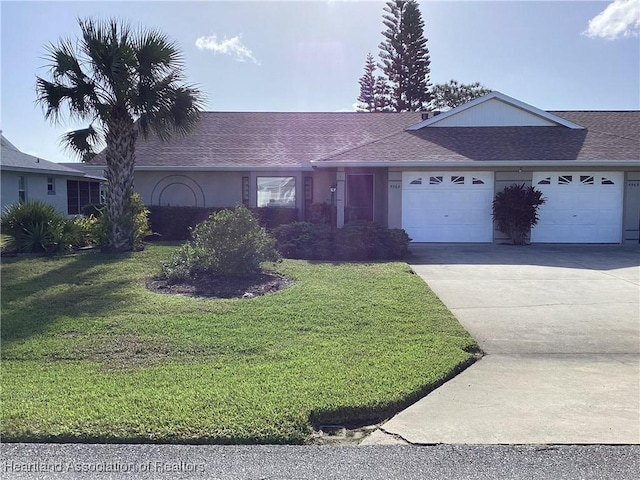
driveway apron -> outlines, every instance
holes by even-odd
[[[388,421],[363,443],[471,444],[640,444],[640,250],[637,246],[581,245],[536,245],[519,247],[506,245],[415,245],[410,263],[414,272],[422,277],[477,341],[485,356],[459,375]]]

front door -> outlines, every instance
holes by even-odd
[[[357,220],[364,220],[373,221],[374,215],[373,209],[374,189],[374,174],[348,174],[346,185],[346,201],[345,222]]]

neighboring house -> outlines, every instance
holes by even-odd
[[[639,243],[640,211],[640,111],[574,111],[546,112],[495,91],[440,115],[413,113],[237,113],[206,112],[193,134],[164,143],[155,138],[136,142],[135,186],[147,205],[167,205],[221,207],[243,203],[251,207],[274,205],[297,207],[304,216],[311,203],[336,201],[338,226],[354,219],[373,220],[387,226],[404,228],[415,242],[502,242],[506,236],[495,230],[491,215],[492,202],[496,192],[513,183],[533,185],[544,193],[547,202],[540,210],[540,223],[532,230],[531,241],[545,243]],[[88,168],[100,173],[104,167],[104,156],[99,154]]]
[[[1,140],[0,166],[1,176],[1,202],[2,212],[8,206],[20,201],[40,200],[53,205],[57,210],[64,214],[73,215],[82,213],[82,209],[88,204],[101,204],[101,185],[103,180],[100,176],[92,175],[63,165],[38,158],[21,152],[2,135]]]

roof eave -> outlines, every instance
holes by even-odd
[[[537,168],[556,167],[628,167],[634,170],[640,170],[640,163],[636,160],[546,160],[542,161],[536,160],[448,160],[433,161],[427,160],[397,161],[347,161],[328,160],[324,161],[311,161],[313,167],[319,168],[360,167],[370,167],[425,168],[456,168],[460,167],[465,168],[471,167],[476,168],[533,167]]]
[[[240,171],[244,172],[257,171],[312,171],[312,165],[308,163],[296,165],[209,165],[199,166],[191,165],[163,165],[159,166],[149,165],[136,165],[133,171],[191,171],[198,172],[221,171]],[[102,170],[107,169],[106,165],[88,165],[91,169]]]
[[[12,171],[28,173],[37,173],[42,174],[63,176],[74,177],[84,177],[86,173],[78,171],[64,171],[52,169],[40,168],[35,168],[19,166],[7,165],[0,165],[0,169],[4,171]]]

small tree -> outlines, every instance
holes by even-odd
[[[514,245],[524,245],[531,228],[535,226],[539,221],[538,212],[539,207],[547,201],[542,197],[542,193],[531,186],[525,187],[524,184],[514,184],[497,193],[493,203],[493,217],[497,224],[499,230],[508,235]]]

